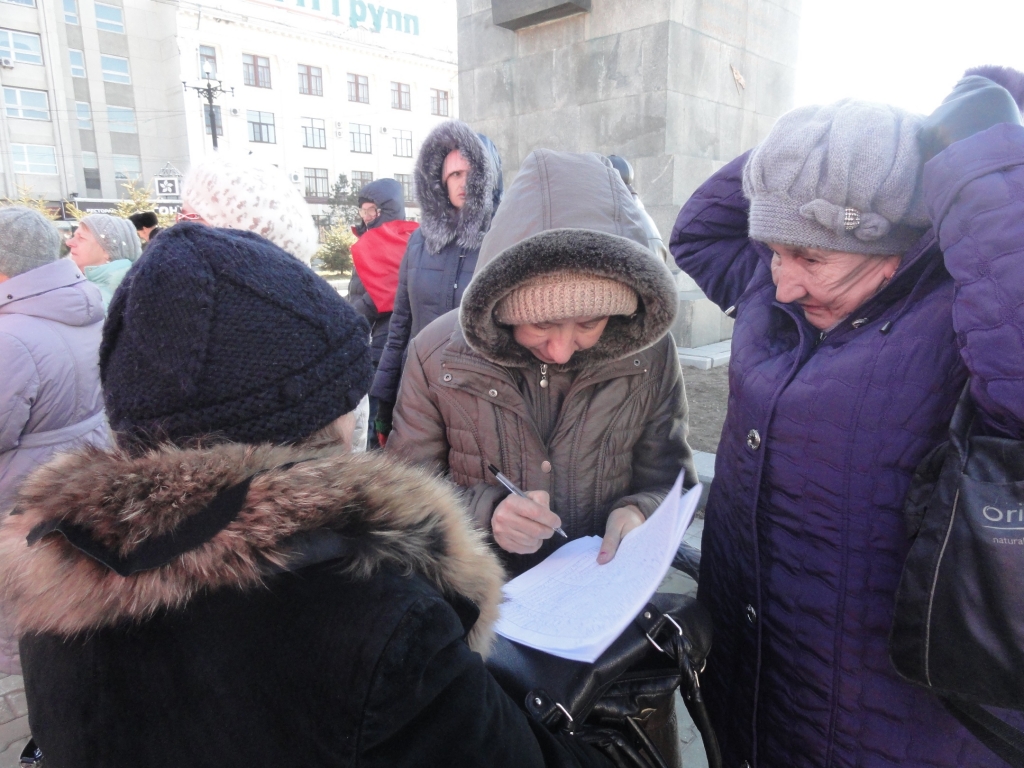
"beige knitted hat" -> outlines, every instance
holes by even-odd
[[[582,272],[558,271],[525,281],[499,301],[495,306],[494,315],[497,322],[506,325],[548,322],[576,317],[599,317],[615,315],[631,315],[636,312],[638,305],[637,294],[633,289],[619,281]]]

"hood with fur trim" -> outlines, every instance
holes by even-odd
[[[500,300],[524,282],[549,273],[567,271],[588,273],[622,282],[638,293],[638,309],[632,316],[611,316],[598,344],[574,355],[562,369],[578,369],[590,363],[617,359],[654,345],[669,330],[679,307],[675,282],[666,265],[649,249],[641,212],[621,178],[608,159],[595,153],[579,154],[536,149],[524,161],[484,239],[473,279],[467,288],[460,307],[460,322],[466,342],[483,357],[499,365],[519,366],[535,364],[536,359],[513,339],[511,327],[497,323],[493,311]]]
[[[416,193],[422,212],[420,226],[429,251],[434,254],[453,241],[465,249],[478,249],[501,199],[503,186],[500,157],[494,144],[484,135],[475,133],[467,124],[457,120],[450,120],[435,127],[424,141],[416,161],[415,175]],[[466,199],[461,210],[452,206],[442,179],[443,163],[448,154],[457,149],[467,159],[471,169],[466,188]]]
[[[331,553],[313,560],[335,560],[339,570],[355,579],[367,579],[383,566],[419,575],[449,599],[470,599],[481,612],[467,639],[474,650],[487,653],[505,579],[500,563],[475,529],[450,485],[379,455],[351,454],[338,449],[233,444],[188,450],[167,446],[134,458],[123,452],[92,449],[63,455],[31,476],[21,488],[16,510],[0,527],[0,599],[17,633],[42,632],[68,636],[125,621],[144,621],[160,609],[181,609],[200,592],[219,588],[256,589],[270,574],[308,564],[311,536]]]

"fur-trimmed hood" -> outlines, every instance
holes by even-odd
[[[330,449],[223,444],[194,450],[164,447],[136,458],[119,451],[86,450],[64,455],[35,473],[22,486],[15,511],[0,527],[0,600],[19,634],[35,631],[69,636],[126,620],[144,621],[158,611],[181,609],[198,593],[218,588],[259,589],[271,574],[309,563],[311,539],[331,553],[312,560],[336,560],[338,569],[356,579],[368,578],[383,566],[418,574],[450,599],[469,598],[481,612],[468,637],[473,650],[488,651],[501,597],[503,570],[447,484],[377,454],[352,454]]]
[[[522,283],[545,274],[562,271],[584,272],[617,280],[631,287],[639,296],[638,311],[630,316],[612,316],[597,346],[575,354],[564,368],[577,369],[589,363],[618,359],[653,345],[670,329],[678,308],[677,290],[671,273],[649,248],[642,215],[627,187],[608,159],[595,153],[579,154],[536,149],[525,159],[482,245],[476,271],[460,305],[460,322],[467,343],[484,358],[501,365],[520,366],[537,363],[531,353],[513,340],[511,327],[496,323],[493,312],[498,302]]]
[[[430,252],[435,254],[454,240],[465,249],[478,249],[501,199],[503,186],[500,157],[494,144],[484,135],[474,133],[468,125],[458,120],[450,120],[436,126],[424,141],[416,161],[416,194],[421,207],[420,229]],[[466,188],[466,198],[461,210],[452,206],[442,179],[443,163],[448,154],[457,148],[471,166]]]

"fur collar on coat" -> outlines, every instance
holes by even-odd
[[[633,316],[612,316],[597,346],[575,353],[563,369],[578,369],[587,364],[618,359],[653,345],[669,331],[678,310],[678,295],[673,277],[664,263],[650,250],[642,213],[610,160],[594,153],[579,154],[537,149],[525,159],[503,202],[482,245],[476,270],[460,305],[460,321],[467,343],[484,358],[503,366],[535,365],[538,360],[514,340],[511,327],[498,324],[493,313],[499,301],[526,281],[551,272],[570,271],[596,275],[622,282],[638,293],[639,305]]]
[[[0,599],[20,634],[35,631],[69,636],[126,620],[142,622],[159,610],[181,610],[199,592],[219,588],[258,589],[270,573],[297,564],[295,541],[309,532],[327,529],[346,543],[337,567],[354,579],[368,579],[383,565],[417,574],[447,596],[461,595],[475,603],[481,614],[467,637],[472,650],[487,653],[501,598],[503,570],[447,484],[379,455],[342,453],[339,449],[224,444],[191,450],[166,446],[136,458],[119,451],[86,450],[61,456],[31,476],[21,488],[16,511],[0,526]],[[87,533],[91,540],[121,555],[128,555],[145,542],[174,530],[209,504],[218,491],[252,477],[240,514],[210,539],[161,566],[124,577],[83,553],[58,532],[32,537],[36,528],[61,521]]]
[[[468,125],[458,120],[451,120],[438,125],[425,139],[416,161],[416,192],[422,211],[420,228],[430,253],[435,254],[454,240],[461,248],[478,249],[490,225],[492,216],[501,199],[502,189],[501,161],[494,144],[485,136],[474,133]],[[444,161],[448,154],[457,148],[472,167],[467,182],[465,203],[461,209],[454,208],[450,203],[447,190],[441,179]]]

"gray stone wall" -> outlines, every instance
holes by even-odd
[[[777,117],[793,105],[801,0],[591,0],[591,10],[513,31],[494,25],[491,0],[458,0],[460,118],[492,138],[502,153],[507,186],[530,151],[538,147],[621,155],[634,164],[637,190],[667,242],[677,212],[696,187],[722,165],[761,140]],[[681,313],[698,319],[688,330],[677,326],[676,337],[680,346],[698,346],[729,337],[732,325],[707,306],[691,306]],[[705,301],[688,278],[680,276],[681,301]]]

